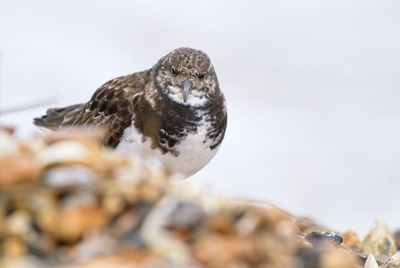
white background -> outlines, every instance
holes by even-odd
[[[229,124],[225,140],[219,153],[209,165],[185,183],[205,185],[206,189],[232,196],[270,201],[300,215],[308,215],[340,230],[351,228],[363,233],[373,225],[376,218],[386,219],[392,228],[400,227],[400,11],[400,2],[396,0],[266,1],[165,1],[35,0],[0,0],[0,35],[1,69],[0,110],[51,97],[58,97],[55,106],[87,101],[96,88],[111,78],[149,68],[161,57],[176,47],[187,46],[204,50],[211,57],[227,99],[229,112]],[[45,111],[45,107],[24,112],[1,116],[0,123],[18,124],[22,136],[34,130],[31,120]]]

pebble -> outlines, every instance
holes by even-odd
[[[346,232],[341,236],[312,219],[294,216],[278,207],[239,202],[219,196],[213,196],[182,186],[177,192],[170,179],[159,166],[152,168],[153,164],[126,157],[102,148],[95,137],[79,133],[52,134],[24,142],[17,140],[10,131],[0,130],[0,267],[86,267],[171,267],[184,268],[219,267],[318,268],[379,268],[378,263],[384,263],[380,268],[400,268],[400,253],[396,253],[399,246],[400,232],[392,233],[382,221],[362,240],[353,232]]]
[[[379,266],[375,258],[372,254],[369,254],[364,266],[364,268],[379,268]]]
[[[396,253],[397,249],[393,234],[391,233],[384,221],[377,221],[376,225],[368,234],[365,238],[362,244],[362,252],[366,255],[373,254],[377,260],[381,262],[385,262],[389,257]]]
[[[306,240],[310,242],[313,246],[318,247],[326,245],[326,244],[339,245],[343,242],[343,238],[337,234],[333,232],[313,232],[309,233],[305,236]]]

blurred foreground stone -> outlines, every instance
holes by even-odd
[[[101,147],[94,137],[81,134],[53,134],[23,142],[14,137],[11,130],[0,129],[0,267],[176,267],[220,267],[307,268],[400,267],[399,234],[394,235],[381,221],[363,240],[352,231],[340,235],[308,218],[296,217],[274,206],[261,205],[197,193],[191,189],[181,187],[171,183],[168,176],[156,165],[135,158],[123,156]]]

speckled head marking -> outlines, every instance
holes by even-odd
[[[162,95],[166,96],[172,101],[186,106],[197,107],[206,105],[215,94],[218,94],[219,90],[217,77],[211,62],[207,54],[199,50],[188,48],[179,48],[174,50],[159,60],[157,64],[153,68],[153,75],[156,87]]]

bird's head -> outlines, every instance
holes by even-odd
[[[170,100],[183,105],[195,107],[200,107],[206,105],[210,99],[212,99],[214,94],[219,94],[218,80],[211,62],[207,54],[199,50],[188,48],[179,48],[174,50],[159,60],[159,61],[153,68],[154,82],[158,91],[169,98]]]

